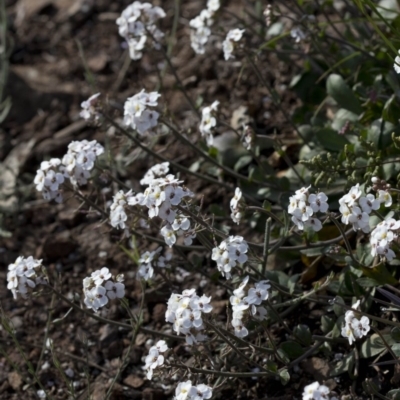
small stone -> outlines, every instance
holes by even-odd
[[[22,377],[15,371],[8,373],[8,381],[11,387],[16,391],[17,391],[21,388],[23,381],[22,382]]]
[[[129,386],[134,388],[138,388],[142,386],[144,384],[144,380],[141,378],[135,375],[129,375],[124,379],[123,383]]]

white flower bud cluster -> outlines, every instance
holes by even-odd
[[[230,301],[233,311],[231,324],[234,328],[235,332],[234,332],[237,337],[244,337],[248,335],[248,331],[244,324],[244,321],[246,310],[249,310],[251,316],[260,321],[266,318],[267,310],[261,305],[263,301],[267,300],[269,296],[269,290],[271,286],[267,280],[256,282],[253,288],[249,289],[246,296],[245,288],[249,280],[249,276],[246,276],[238,288],[233,291],[233,295],[230,297]]]
[[[99,308],[105,306],[111,300],[118,298],[123,298],[125,295],[125,285],[122,283],[124,279],[124,275],[118,275],[114,281],[108,268],[104,267],[93,272],[90,277],[86,277],[83,281],[83,289],[85,297],[84,302],[87,307],[97,312]]]
[[[305,386],[302,397],[302,400],[338,400],[338,398],[334,396],[332,397],[327,396],[330,394],[330,390],[327,386],[319,384],[319,382],[317,381],[309,385]]]
[[[322,225],[321,221],[313,216],[316,212],[326,213],[329,207],[327,203],[328,197],[322,192],[315,194],[309,194],[310,186],[306,188],[304,187],[296,191],[294,196],[289,197],[289,202],[288,213],[292,215],[292,222],[297,226],[299,230],[303,230],[306,228],[310,228],[317,232],[322,229]]]
[[[378,255],[385,258],[389,261],[392,261],[395,256],[394,251],[389,247],[393,241],[397,241],[399,233],[400,225],[400,221],[390,218],[379,223],[371,233],[370,239],[371,249],[371,255],[374,256]]]
[[[217,264],[218,269],[221,273],[227,279],[231,279],[231,272],[232,268],[236,267],[246,262],[248,258],[246,254],[248,250],[248,245],[246,241],[240,236],[231,236],[226,239],[222,241],[218,247],[213,248],[212,254],[212,258]]]
[[[344,325],[342,328],[341,333],[343,337],[348,338],[350,346],[355,340],[366,336],[370,329],[370,322],[368,317],[364,316],[363,315],[360,319],[356,318],[361,314],[356,312],[359,311],[360,299],[354,304],[352,306],[352,310],[346,311],[345,316]]]
[[[235,223],[239,224],[241,219],[243,215],[243,207],[245,206],[245,202],[242,196],[242,192],[238,186],[235,190],[235,194],[233,198],[231,199],[230,204],[231,214],[231,218]]]
[[[233,53],[234,50],[238,43],[242,38],[243,34],[245,30],[238,29],[234,29],[229,31],[227,35],[225,40],[223,41],[222,46],[225,60],[229,60],[230,58],[234,58]]]
[[[54,199],[57,202],[61,203],[63,199],[60,189],[60,185],[68,178],[73,186],[85,185],[90,175],[90,171],[93,169],[96,158],[104,152],[104,148],[95,140],[91,141],[84,140],[80,141],[74,141],[69,144],[67,153],[63,156],[62,161],[58,158],[54,158],[49,161],[42,162],[40,168],[37,172],[34,181],[37,190],[42,192],[43,198],[49,201]]]
[[[124,124],[135,130],[141,135],[147,135],[152,133],[152,129],[156,127],[158,123],[159,113],[147,107],[154,107],[158,105],[157,99],[161,96],[158,92],[145,93],[144,88],[142,91],[127,99],[124,105]]]
[[[179,334],[182,334],[186,336],[186,342],[190,345],[206,340],[206,336],[201,333],[204,328],[202,317],[202,313],[208,313],[212,311],[212,307],[210,303],[211,298],[204,295],[200,297],[196,294],[196,289],[184,290],[182,294],[172,294],[167,303],[167,310],[165,315],[166,321],[173,324],[173,330]]]
[[[217,122],[215,116],[218,109],[219,101],[214,101],[211,105],[203,108],[202,113],[202,117],[199,128],[201,134],[206,140],[206,142],[209,147],[212,146],[214,141],[213,132]]]
[[[149,350],[149,353],[146,357],[145,362],[145,367],[144,367],[147,372],[147,379],[151,380],[152,378],[154,369],[164,364],[164,356],[160,353],[164,353],[168,350],[168,346],[164,340],[159,340],[154,347],[153,345]]]
[[[26,299],[36,286],[36,285],[45,283],[46,279],[42,271],[42,260],[33,259],[32,255],[27,258],[21,256],[16,259],[16,261],[8,266],[7,281],[7,288],[10,289],[13,295],[14,299],[17,299],[17,294],[19,294]]]
[[[206,9],[202,10],[198,16],[191,20],[189,24],[191,29],[191,46],[195,53],[200,54],[205,54],[205,46],[207,43],[211,34],[210,26],[212,25],[214,21],[213,17],[220,7],[220,0],[208,0]]]
[[[352,223],[354,231],[361,230],[365,233],[370,233],[369,214],[374,210],[378,210],[381,204],[385,202],[385,206],[390,206],[392,202],[390,194],[386,191],[379,191],[379,197],[377,198],[372,194],[363,196],[358,184],[352,187],[348,193],[339,200],[340,207],[339,210],[342,215],[341,221],[346,225]]]
[[[98,100],[97,100],[100,95],[100,93],[98,93],[93,95],[88,99],[87,100],[82,102],[81,105],[82,109],[80,113],[80,115],[83,119],[87,120],[92,119],[96,120],[99,119],[99,115],[96,112],[96,107]]]
[[[142,254],[139,259],[139,267],[137,273],[138,279],[143,279],[147,281],[153,277],[154,273],[154,267],[159,268],[166,268],[170,267],[169,261],[172,259],[172,251],[166,251],[165,255],[161,255],[162,247],[158,247],[155,251],[147,251]]]
[[[212,396],[212,388],[204,384],[198,384],[195,387],[189,379],[188,381],[179,383],[175,391],[175,395],[173,400],[197,400],[210,399]]]
[[[143,54],[142,52],[146,44],[149,35],[153,40],[153,47],[159,50],[160,46],[159,41],[165,36],[155,25],[158,20],[165,17],[166,15],[163,9],[147,2],[143,3],[135,1],[125,9],[116,21],[119,28],[119,35],[126,39],[129,49],[130,58],[133,60],[141,59]]]

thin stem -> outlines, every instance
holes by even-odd
[[[119,327],[125,329],[132,329],[132,325],[107,319],[96,314],[95,314],[89,310],[82,309],[81,307],[71,301],[60,293],[50,285],[45,285],[55,293],[57,297],[58,297],[70,306],[79,312],[89,316],[90,317],[103,323],[108,324]],[[179,340],[185,340],[185,338],[178,336],[165,333],[157,331],[147,328],[140,326],[139,329],[142,332],[157,336],[165,337],[170,339]]]

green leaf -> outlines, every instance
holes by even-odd
[[[350,111],[358,115],[362,112],[362,108],[360,102],[351,89],[341,76],[337,74],[331,74],[327,80],[327,91],[330,96],[335,100],[340,107]]]
[[[291,360],[293,360],[299,357],[304,354],[304,350],[300,344],[294,341],[287,341],[281,343],[280,347]]]
[[[360,352],[360,358],[367,358],[375,356],[386,350],[386,345],[382,341],[382,340],[378,334],[373,334],[362,344]],[[394,339],[388,334],[382,335],[389,346],[394,345]]]
[[[384,106],[383,113],[382,111],[382,116],[383,120],[390,122],[393,124],[397,124],[400,118],[400,104],[399,104],[395,95],[392,95],[387,101]]]
[[[338,134],[338,132],[330,128],[321,128],[316,133],[316,137],[323,148],[329,151],[339,152],[344,149],[344,146],[350,143],[346,137]]]
[[[396,343],[391,346],[391,349],[398,358],[400,355],[400,343]]]
[[[279,374],[281,383],[282,385],[286,385],[290,380],[290,375],[287,369],[283,369]]]
[[[347,122],[357,122],[358,120],[358,115],[352,112],[345,109],[341,108],[336,113],[332,123],[331,126],[335,131],[340,131]]]
[[[303,324],[300,324],[295,327],[293,332],[296,337],[302,344],[306,346],[310,346],[312,341],[312,337],[310,329],[307,325]]]
[[[324,314],[321,318],[321,328],[322,332],[326,334],[332,330],[335,324],[335,321],[331,318],[325,315]]]
[[[234,166],[234,170],[237,171],[241,170],[240,169],[245,167],[250,164],[252,160],[252,156],[248,155],[247,155],[240,157]]]
[[[392,337],[394,341],[399,342],[400,342],[400,327],[394,327],[391,331],[391,337]]]
[[[400,400],[400,389],[392,389],[394,390],[390,390],[387,394],[391,400]]]
[[[389,271],[387,269],[384,263],[381,263],[371,268],[363,267],[361,267],[363,274],[367,277],[373,279],[381,285],[390,284],[397,284],[397,279],[393,277]]]
[[[338,317],[344,314],[345,312],[345,311],[344,307],[341,307],[340,304],[346,305],[345,304],[345,302],[342,297],[338,296],[336,296],[334,300],[335,300],[335,304],[333,306],[333,310],[336,316]]]
[[[334,377],[341,374],[346,372],[350,372],[353,368],[354,362],[354,350],[352,350],[349,354],[345,356],[342,360],[337,363],[330,373],[330,377]]]
[[[380,286],[379,282],[376,281],[376,280],[369,278],[360,278],[355,281],[362,287],[375,287]]]

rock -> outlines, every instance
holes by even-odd
[[[134,388],[138,388],[142,386],[144,384],[144,380],[136,375],[130,374],[132,375],[130,375],[124,379],[123,383]]]
[[[16,391],[17,391],[21,388],[23,381],[21,376],[15,371],[8,373],[8,381],[11,387]]]

